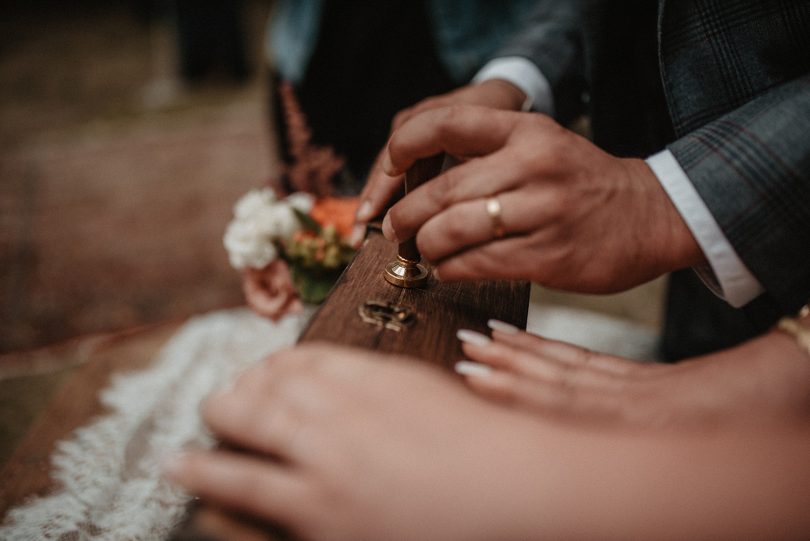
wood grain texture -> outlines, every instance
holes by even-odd
[[[300,338],[302,342],[320,340],[361,347],[388,353],[406,353],[445,367],[450,367],[463,356],[455,334],[460,327],[487,333],[487,320],[493,317],[525,329],[529,299],[529,284],[525,282],[473,282],[441,283],[431,278],[426,287],[421,289],[403,289],[390,284],[383,279],[384,266],[396,257],[396,246],[386,241],[378,231],[372,230],[356,258],[343,274],[327,300],[321,307]],[[399,332],[364,323],[357,310],[367,300],[390,302],[407,307],[416,313],[416,324]]]

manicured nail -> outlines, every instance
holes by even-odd
[[[358,248],[362,242],[365,236],[366,226],[363,224],[356,224],[353,228],[349,239],[349,243],[353,248]]]
[[[371,217],[372,211],[371,204],[368,200],[364,200],[360,206],[356,214],[356,219],[360,221],[368,221]]]
[[[519,329],[513,325],[496,319],[489,319],[487,324],[490,329],[512,335],[519,333]]]
[[[382,231],[385,238],[392,242],[399,242],[399,239],[397,237],[396,232],[391,224],[390,213],[387,213],[383,220],[382,227]]]
[[[484,364],[465,360],[455,363],[454,369],[458,374],[470,376],[487,376],[492,372],[492,368],[489,366]]]
[[[481,347],[487,346],[491,343],[491,339],[485,335],[475,331],[464,329],[459,329],[456,334],[456,337],[461,341],[473,345]]]

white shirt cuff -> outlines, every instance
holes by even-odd
[[[517,56],[508,56],[490,60],[479,70],[472,80],[473,83],[479,83],[486,80],[496,79],[505,80],[520,89],[527,97],[523,110],[532,110],[553,116],[554,110],[553,95],[549,81],[531,61],[523,57]]]
[[[710,268],[694,268],[699,276],[712,291],[734,307],[744,306],[763,292],[763,287],[747,268],[723,233],[719,225],[672,153],[668,149],[649,157],[646,161],[657,177],[659,181],[695,238],[708,261]]]

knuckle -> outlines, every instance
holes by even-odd
[[[442,135],[446,135],[451,130],[467,116],[469,112],[469,106],[461,104],[454,103],[444,106],[441,110],[441,119],[439,127]]]
[[[443,173],[441,177],[435,181],[428,184],[430,198],[437,202],[441,209],[447,208],[455,202],[459,201],[461,196],[460,191],[463,184],[463,177],[454,169],[449,169]]]
[[[402,110],[394,115],[391,124],[391,130],[392,132],[399,128],[413,113],[412,112],[413,108],[408,108]]]
[[[580,382],[582,371],[573,365],[565,364],[560,367],[559,376],[559,383],[572,397],[572,398],[576,396],[580,387]]]
[[[448,241],[452,244],[455,249],[460,248],[462,244],[466,242],[469,229],[469,226],[451,208],[447,213],[447,219],[444,220],[443,229]]]

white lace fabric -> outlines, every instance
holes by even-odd
[[[189,497],[161,478],[160,461],[168,452],[190,446],[206,447],[213,443],[201,422],[198,412],[200,402],[213,390],[229,382],[240,372],[274,351],[294,343],[311,315],[311,310],[299,315],[288,316],[276,323],[260,318],[246,309],[234,309],[195,317],[181,327],[146,370],[117,376],[101,394],[102,404],[110,410],[58,444],[54,453],[52,477],[58,488],[51,494],[33,499],[10,511],[0,529],[0,539],[10,541],[158,540],[166,538],[182,518]]]

